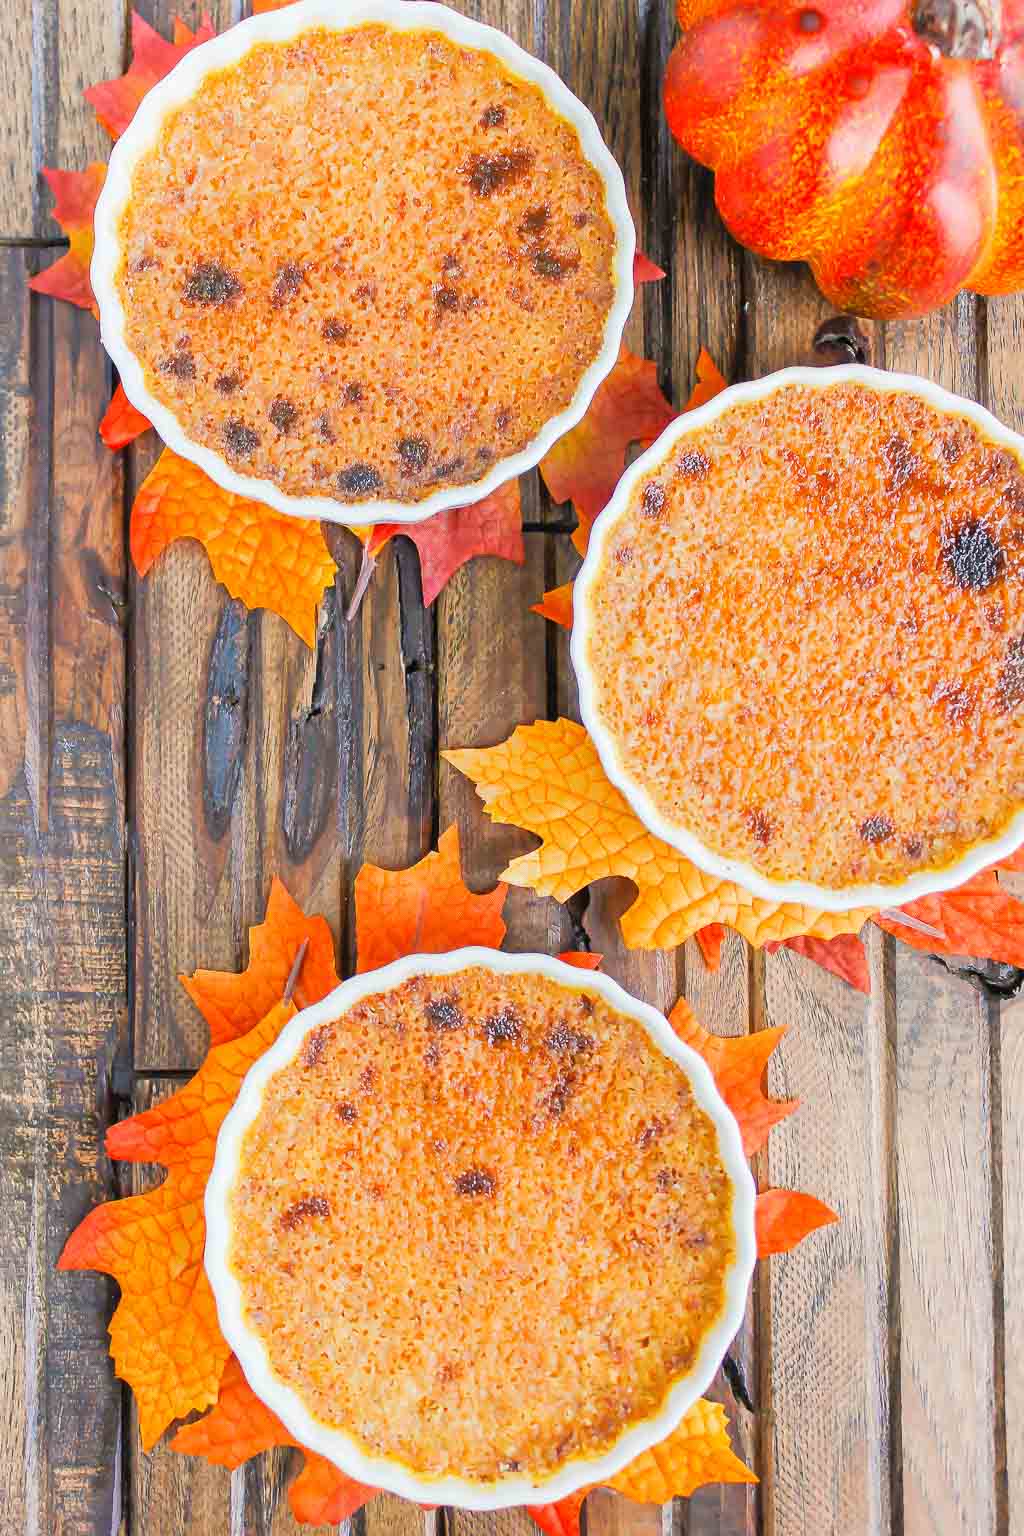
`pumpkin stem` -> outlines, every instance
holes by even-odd
[[[1002,0],[915,0],[913,8],[913,25],[917,34],[947,57],[972,60],[993,59],[1001,40],[1002,18]]]

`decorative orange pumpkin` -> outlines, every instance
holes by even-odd
[[[665,85],[666,110],[673,133],[686,150],[716,172],[716,201],[727,226],[744,245],[773,259],[809,261],[821,290],[841,309],[878,318],[916,316],[948,301],[963,287],[988,295],[1024,289],[1024,0],[776,0],[677,0],[683,36],[670,58]]]

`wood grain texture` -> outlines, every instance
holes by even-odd
[[[902,1442],[902,1522],[907,1536],[928,1536],[936,1530],[982,1536],[997,1531],[993,1281],[991,1074],[992,1070],[990,1008],[974,990],[904,945],[893,945],[900,1336],[900,1430]],[[973,398],[986,388],[977,345],[980,319],[976,302],[966,294],[947,309],[916,325],[887,325],[884,339],[888,367],[918,372]]]
[[[123,695],[125,650],[118,618],[123,581],[120,471],[97,443],[89,418],[106,391],[106,368],[92,321],[74,312],[37,311],[26,287],[38,253],[0,253],[5,316],[9,319],[0,380],[3,397],[3,632],[5,652],[22,671],[25,692],[8,714],[0,755],[8,788],[0,802],[0,972],[4,1021],[0,1060],[0,1294],[5,1347],[0,1357],[4,1531],[109,1530],[121,1506],[119,1459],[121,1398],[106,1351],[110,1288],[100,1276],[57,1275],[54,1267],[66,1237],[88,1209],[110,1191],[110,1173],[99,1146],[110,1112],[109,1067],[126,1024],[126,988]]]

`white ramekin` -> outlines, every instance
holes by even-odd
[[[781,903],[798,903],[823,911],[896,907],[929,894],[949,890],[1018,848],[1024,840],[1024,805],[998,837],[975,845],[954,862],[939,869],[918,872],[897,883],[830,888],[807,881],[770,879],[742,860],[722,855],[708,847],[684,825],[670,820],[660,812],[642,784],[632,777],[598,711],[596,686],[587,658],[591,621],[590,594],[606,548],[637,484],[658,469],[681,440],[704,427],[734,405],[761,399],[791,384],[825,390],[851,381],[882,393],[900,392],[916,395],[948,416],[969,419],[994,443],[1010,448],[1024,464],[1024,438],[1005,426],[983,407],[922,378],[853,364],[824,368],[796,367],[782,370],[758,380],[730,386],[706,404],[675,419],[647,451],[629,467],[592,528],[587,555],[574,584],[574,617],[570,649],[578,686],[580,715],[609,779],[619,789],[646,828],[712,876],[734,883],[760,898]]]
[[[605,1482],[641,1453],[669,1435],[710,1383],[742,1321],[756,1254],[754,1219],[755,1192],[736,1121],[721,1098],[705,1061],[677,1037],[665,1017],[598,972],[586,972],[540,954],[511,954],[469,946],[443,955],[413,955],[346,981],[322,1001],[292,1017],[273,1046],[248,1071],[235,1104],[221,1126],[205,1199],[206,1231],[205,1266],[214,1294],[221,1328],[256,1395],[279,1416],[296,1440],[322,1455],[358,1481],[416,1501],[483,1510],[558,1500],[585,1486]],[[535,973],[574,989],[600,993],[614,1008],[640,1022],[656,1047],[686,1071],[695,1099],[716,1126],[721,1159],[732,1185],[735,1258],[726,1275],[726,1300],[721,1314],[705,1336],[692,1371],[674,1383],[658,1414],[628,1428],[604,1456],[574,1459],[538,1484],[522,1476],[497,1483],[418,1477],[400,1461],[368,1455],[350,1436],[315,1419],[295,1392],[274,1377],[263,1343],[245,1324],[241,1290],[227,1260],[230,1234],[228,1203],[244,1136],[258,1114],[268,1080],[296,1057],[308,1032],[336,1018],[364,997],[396,986],[415,974],[447,975],[477,966],[504,973]]]
[[[476,503],[505,482],[533,467],[583,416],[599,385],[615,365],[623,329],[634,298],[633,267],[635,236],[621,171],[605,144],[592,114],[548,66],[530,55],[500,31],[467,18],[436,0],[299,0],[295,4],[246,19],[185,55],[170,73],[146,94],[127,130],[113,146],[106,179],[95,210],[95,246],[90,275],[100,315],[101,336],[131,403],[148,417],[169,449],[192,461],[225,490],[266,503],[284,514],[351,525],[382,522],[417,523],[445,509]],[[553,109],[576,129],[585,157],[602,178],[609,217],[616,232],[613,303],[607,319],[601,350],[582,378],[570,405],[547,423],[523,451],[495,462],[484,477],[470,485],[444,488],[415,503],[387,500],[344,502],[327,497],[288,495],[269,480],[237,473],[219,453],[190,439],[172,411],[149,393],[141,364],[125,341],[125,315],[115,282],[122,258],[118,232],[137,162],[157,141],[167,114],[190,98],[207,74],[235,64],[258,43],[289,39],[314,26],[340,30],[367,23],[382,23],[396,28],[438,30],[460,45],[494,54],[511,73],[538,86]]]

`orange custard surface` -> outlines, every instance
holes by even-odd
[[[835,890],[866,882],[893,883],[954,861],[973,845],[999,835],[1024,799],[1024,468],[1019,457],[963,417],[945,413],[917,396],[847,382],[823,388],[787,384],[761,400],[736,404],[674,445],[663,465],[642,480],[610,534],[590,597],[589,662],[599,717],[612,736],[622,769],[672,825],[686,828],[714,852],[742,860],[770,879],[808,880]]]
[[[421,1477],[455,1476],[492,1482],[514,1475],[544,1478],[575,1457],[600,1455],[632,1424],[658,1412],[674,1380],[687,1374],[724,1303],[725,1274],[734,1257],[731,1185],[720,1159],[716,1128],[694,1101],[686,1074],[655,1047],[642,1027],[586,988],[571,989],[532,973],[506,975],[475,967],[449,976],[421,976],[364,1000],[307,1037],[297,1059],[269,1080],[258,1117],[245,1135],[230,1201],[230,1264],[243,1292],[245,1321],[266,1346],[272,1371],[320,1422],[346,1431],[369,1453],[397,1460]]]
[[[583,153],[576,130],[552,108],[539,88],[513,75],[494,54],[458,46],[440,32],[367,24],[344,30],[312,29],[287,42],[258,44],[235,65],[207,77],[189,101],[169,114],[156,145],[138,162],[120,231],[124,257],[117,281],[127,319],[126,342],[143,364],[148,388],[194,441],[215,451],[240,473],[268,479],[289,495],[416,502],[442,488],[474,483],[496,462],[526,448],[546,422],[566,408],[601,348],[614,293],[614,236],[600,175]]]

